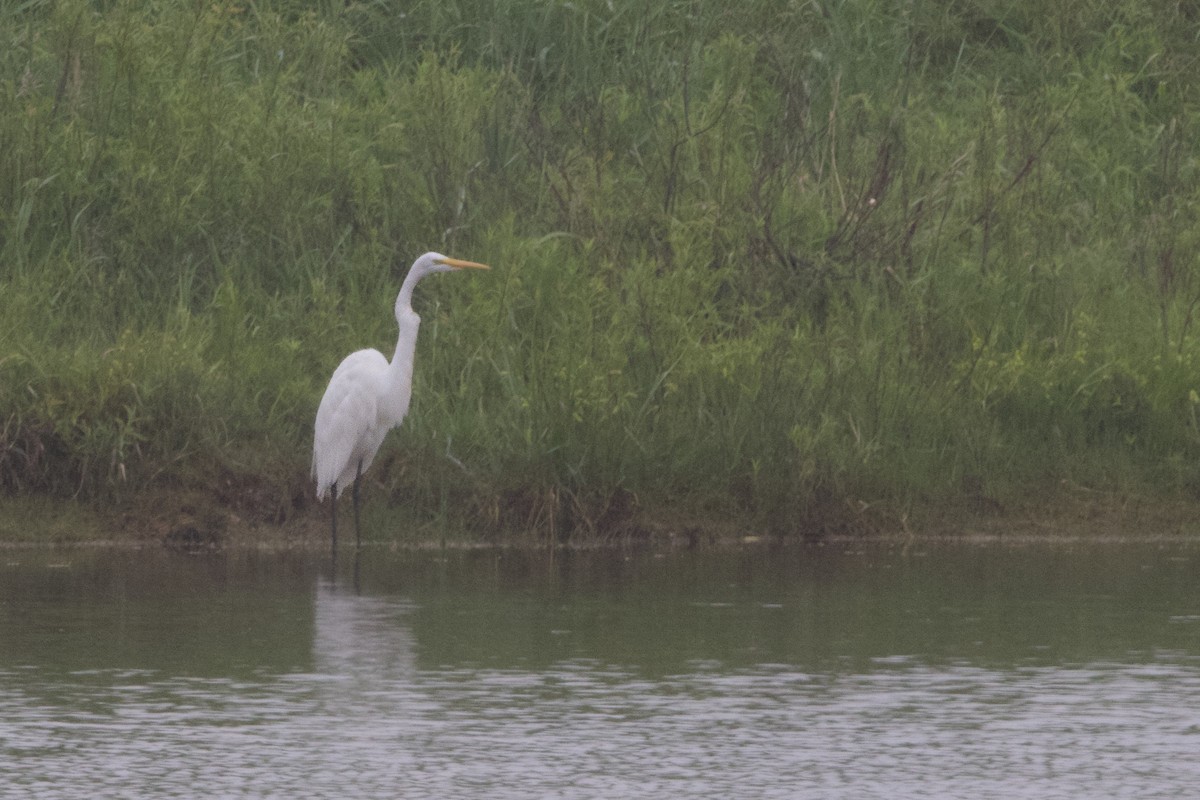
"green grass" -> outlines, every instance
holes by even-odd
[[[868,507],[896,516],[975,491],[1007,501],[1060,484],[1191,498],[1199,488],[1200,181],[1196,151],[1200,18],[1177,3],[1046,4],[1018,1],[684,4],[416,2],[400,13],[387,3],[32,2],[0,5],[0,478],[0,492],[115,502],[147,489],[245,479],[275,487],[275,517],[302,506],[315,408],[331,369],[352,349],[393,345],[392,300],[410,260],[428,248],[493,264],[492,273],[431,279],[418,289],[422,325],[413,412],[372,469],[372,480],[413,519],[447,518],[550,535],[601,533],[628,519],[629,506],[744,519],[748,526],[795,532]]]

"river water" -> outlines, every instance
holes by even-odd
[[[318,554],[241,552],[201,555],[129,550],[11,550],[0,553],[0,797],[5,798],[1007,798],[1172,798],[1195,796],[1200,786],[1200,548],[1185,543],[834,545],[659,554],[623,551],[535,553],[500,550],[405,554],[370,548],[333,566]]]

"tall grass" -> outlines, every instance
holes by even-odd
[[[275,517],[303,505],[311,420],[327,375],[346,352],[393,342],[392,299],[410,259],[428,248],[493,263],[493,273],[423,283],[415,408],[372,474],[394,500],[422,515],[454,508],[466,519],[559,533],[619,528],[634,508],[737,516],[782,530],[835,525],[873,508],[892,514],[974,493],[1005,499],[1063,481],[1100,488],[1194,494],[1198,484],[1200,196],[1197,179],[1197,17],[1180,4],[882,3],[805,4],[458,2],[391,4],[80,2],[6,4],[0,15],[0,488],[110,499],[153,485],[266,484]]]

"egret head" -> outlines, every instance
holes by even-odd
[[[451,258],[436,252],[428,252],[418,258],[412,266],[411,273],[419,278],[432,273],[454,271],[462,269],[490,269],[487,265],[479,263]]]
[[[413,264],[401,288],[396,300],[396,313],[398,320],[404,313],[411,313],[411,302],[416,284],[424,277],[431,274],[466,269],[490,269],[487,265],[451,258],[436,252],[428,252],[418,258]]]

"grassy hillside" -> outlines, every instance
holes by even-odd
[[[432,278],[418,289],[422,326],[413,410],[373,468],[372,500],[407,514],[559,534],[604,532],[655,510],[744,520],[751,527],[800,532],[877,514],[894,519],[936,504],[1009,502],[1060,486],[1188,498],[1199,490],[1200,316],[1200,14],[1177,2],[1043,3],[1026,0],[779,2],[479,2],[343,3],[30,0],[0,7],[0,493],[84,498],[103,504],[170,487],[203,489],[243,513],[281,521],[311,508],[307,474],[314,410],[332,368],[352,349],[393,346],[392,301],[410,261],[428,248],[494,265],[493,272]]]

